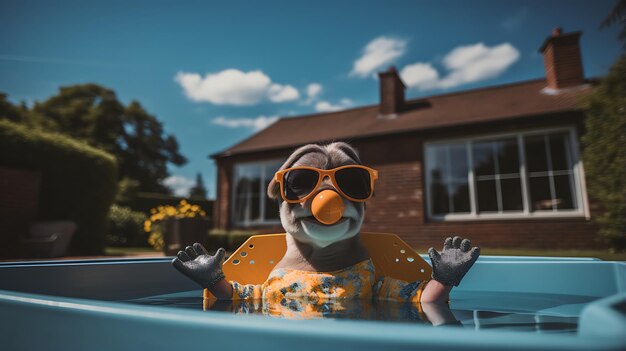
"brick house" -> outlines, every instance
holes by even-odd
[[[408,100],[404,96],[405,86],[394,68],[379,74],[380,104],[335,112],[285,118],[220,153],[212,155],[218,167],[217,199],[214,209],[215,227],[222,229],[246,229],[263,233],[282,232],[278,216],[277,204],[265,195],[266,186],[279,166],[294,149],[304,144],[346,141],[358,149],[363,163],[380,171],[374,197],[368,202],[363,231],[396,233],[420,250],[439,243],[449,234],[461,234],[486,247],[567,248],[598,247],[595,237],[596,229],[592,223],[579,147],[583,116],[580,106],[581,98],[591,90],[592,83],[584,78],[579,43],[580,32],[563,33],[557,27],[539,48],[544,57],[546,77],[510,84]]]

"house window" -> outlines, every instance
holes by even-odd
[[[275,224],[279,223],[279,214],[278,203],[267,196],[266,190],[269,183],[280,166],[282,162],[277,160],[264,162],[236,164],[234,168],[233,217],[235,225],[247,226],[263,224]]]
[[[574,133],[572,129],[538,131],[440,142],[427,143],[425,149],[426,179],[429,217],[437,219],[459,219],[546,216],[583,215],[583,194],[580,183]]]

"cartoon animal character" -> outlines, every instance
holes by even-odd
[[[356,151],[347,143],[335,142],[327,145],[310,144],[301,147],[292,153],[269,184],[267,192],[269,197],[280,202],[280,220],[286,232],[287,250],[263,284],[247,285],[226,281],[222,268],[225,251],[221,248],[212,256],[198,242],[179,252],[172,262],[175,268],[211,292],[216,298],[237,300],[264,299],[284,304],[295,298],[306,299],[313,305],[318,305],[334,299],[377,299],[417,303],[447,301],[452,287],[457,286],[481,253],[478,247],[472,248],[469,240],[458,237],[446,239],[441,253],[430,247],[429,253],[433,268],[432,279],[423,281],[407,282],[387,277],[377,277],[371,259],[359,236],[365,213],[365,203],[373,194],[377,171],[362,165]]]

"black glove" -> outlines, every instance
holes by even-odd
[[[225,277],[222,271],[222,265],[224,260],[225,250],[222,248],[218,249],[214,256],[209,255],[206,249],[200,243],[196,243],[191,246],[187,246],[184,251],[179,251],[176,258],[172,259],[172,265],[179,271],[205,288],[210,288],[216,283]]]
[[[432,263],[433,270],[432,279],[436,280],[445,285],[451,285],[458,286],[462,279],[480,255],[480,247],[471,248],[471,242],[467,239],[462,240],[460,237],[456,236],[453,238],[449,237],[445,240],[443,249],[441,253],[437,252],[434,248],[430,248],[428,252]]]

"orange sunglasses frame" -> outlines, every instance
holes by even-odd
[[[281,196],[286,203],[300,203],[305,201],[315,194],[316,191],[326,177],[330,178],[332,184],[339,194],[351,201],[358,202],[364,202],[373,197],[374,181],[378,179],[378,171],[368,167],[360,165],[347,165],[328,170],[325,170],[312,167],[300,166],[281,170],[275,173],[275,181],[279,183]],[[338,171],[347,168],[358,168],[366,170],[370,175],[370,183],[371,191],[369,196],[365,199],[356,199],[349,196],[341,190],[335,178],[335,173]],[[302,198],[295,200],[290,200],[285,197],[284,192],[284,176],[287,172],[300,169],[316,171],[318,174],[318,179],[317,183],[313,188],[310,193]]]

